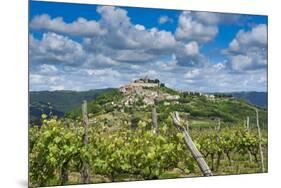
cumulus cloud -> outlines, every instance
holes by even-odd
[[[86,59],[84,64],[83,65],[83,66],[92,67],[105,67],[118,65],[119,63],[111,58],[103,55],[104,54],[89,54]]]
[[[249,72],[247,71],[241,72],[238,74],[234,74],[222,63],[218,63],[214,64],[210,64],[199,69],[195,67],[196,68],[190,68],[186,70],[182,82],[188,90],[200,91],[205,92],[219,92],[240,91],[266,91],[267,86],[266,75],[266,71],[262,70],[262,69]]]
[[[237,34],[235,38],[236,39],[233,39],[229,45],[229,51],[232,52],[240,52],[246,50],[246,49],[255,47],[258,48],[267,48],[267,25],[263,24],[261,24],[252,28],[250,31],[240,30]]]
[[[239,15],[235,14],[216,13],[208,12],[199,12],[183,11],[179,17],[178,24],[178,26],[176,30],[176,38],[179,40],[189,41],[193,40],[198,42],[199,43],[205,43],[210,41],[214,39],[214,38],[218,33],[219,32],[218,25],[221,24],[232,24],[238,21],[240,17]]]
[[[193,41],[188,43],[185,45],[185,51],[188,56],[195,56],[199,54],[199,48],[197,42]]]
[[[146,29],[143,25],[137,24],[135,26],[136,29],[142,31]]]
[[[172,19],[167,16],[160,16],[158,20],[158,23],[161,24],[170,23],[168,22],[172,23],[174,21]]]
[[[262,70],[256,70],[251,72],[251,74],[245,72],[238,74],[231,74],[226,67],[219,63],[198,68],[196,67],[181,67],[177,66],[171,61],[162,62],[164,61],[156,63],[151,63],[145,66],[138,66],[126,69],[124,67],[108,68],[88,68],[77,69],[73,67],[65,68],[55,75],[43,75],[36,73],[31,73],[30,80],[31,90],[54,90],[59,89],[60,86],[64,86],[63,89],[72,90],[87,90],[92,89],[113,87],[115,88],[128,83],[133,80],[141,77],[148,76],[151,78],[158,78],[169,87],[176,89],[196,91],[211,92],[240,91],[253,91],[251,90],[265,91],[267,82],[265,72]],[[170,66],[172,69],[166,68]]]
[[[36,70],[40,69],[40,65],[34,65],[31,70],[29,77],[30,85],[30,90],[86,90],[102,88],[114,87],[118,87],[128,82],[129,81],[126,75],[121,74],[118,69],[108,68],[80,68],[69,66],[60,67],[56,66],[57,72],[51,72],[43,74]]]
[[[118,71],[111,68],[106,68],[104,69],[93,69],[85,70],[90,76],[94,75],[97,76],[108,77],[108,76],[117,78],[121,77],[121,75]]]
[[[131,25],[130,19],[127,15],[127,11],[124,9],[112,6],[99,6],[97,9],[97,11],[102,17],[101,23],[104,24],[109,25],[114,28],[125,28]]]
[[[216,25],[212,24],[206,24],[202,21],[200,19],[196,19],[196,17],[193,17],[191,12],[189,11],[183,11],[181,15],[179,17],[178,26],[176,30],[176,38],[179,40],[191,41],[192,40],[202,43],[203,42],[207,42],[211,40],[216,36],[218,32],[218,28]]]
[[[118,50],[120,51],[116,52],[115,59],[119,61],[126,62],[148,62],[153,60],[154,58],[155,60],[155,55],[145,51],[146,50],[137,50],[139,51],[131,50]]]
[[[41,65],[40,66],[40,72],[44,74],[56,73],[58,70],[56,67],[57,66],[47,64],[43,64]]]
[[[168,86],[177,89],[211,92],[216,91],[230,91],[251,90],[266,90],[266,72],[264,67],[267,63],[266,59],[267,55],[266,25],[258,25],[249,30],[240,30],[223,53],[227,57],[227,61],[218,62],[210,62],[201,51],[202,46],[215,38],[218,33],[218,24],[229,24],[239,17],[215,13],[183,11],[179,16],[178,25],[175,32],[161,30],[155,27],[150,28],[138,23],[133,23],[125,9],[111,6],[98,6],[97,13],[101,15],[99,20],[87,20],[83,18],[79,18],[67,24],[62,18],[52,18],[47,15],[40,15],[33,18],[29,26],[33,29],[39,29],[45,32],[42,37],[34,38],[31,33],[29,40],[30,70],[30,82],[31,90],[55,90],[59,89],[78,90],[83,90],[112,87],[118,87],[140,77],[148,75],[152,78],[158,78]],[[159,24],[170,22],[168,17],[159,18]]]
[[[267,65],[267,58],[265,54],[263,53],[253,52],[255,53],[247,52],[243,54],[234,55],[230,55],[229,57],[229,61],[231,68],[235,71],[241,71],[258,69],[265,68]]]
[[[165,61],[166,60],[160,60],[155,62],[155,66],[158,67],[158,70],[165,71],[173,71],[176,67],[177,69],[178,63],[177,59],[174,53],[170,58]]]
[[[63,86],[64,80],[63,75],[53,75],[43,74],[31,72],[29,76],[30,89],[33,90],[55,90],[60,89],[57,87],[61,86],[59,87]]]
[[[188,79],[192,78],[196,78],[196,77],[200,76],[200,69],[196,68],[189,70],[184,74],[184,78],[188,78]]]
[[[173,46],[177,43],[172,33],[167,31],[160,31],[156,28],[146,29],[143,25],[135,24],[137,25],[132,24],[126,10],[120,8],[108,6],[97,7],[97,12],[101,14],[101,18],[100,22],[102,26],[108,28],[106,29],[110,31],[107,36],[102,38],[102,41],[96,40],[96,42],[101,42],[106,45],[114,49],[133,49],[161,50],[169,48],[173,48]]]
[[[229,43],[228,49],[223,51],[228,57],[229,61],[228,63],[230,67],[235,71],[251,70],[263,68],[267,67],[267,25],[263,24],[258,24],[260,25],[255,26],[249,31],[242,30],[238,31],[235,38]]]
[[[222,13],[204,12],[199,11],[197,12],[193,12],[193,15],[195,18],[196,19],[204,24],[210,25],[225,24],[230,24],[235,22],[239,20],[240,16],[241,15],[235,14],[228,14]]]
[[[49,15],[45,14],[40,15],[36,16],[31,20],[30,24],[30,28],[35,29],[50,31],[62,34],[66,34],[76,36],[92,37],[106,34],[107,31],[103,28],[101,28],[100,24],[97,22],[93,20],[87,20],[84,18],[79,18],[76,20],[70,23],[66,23],[63,19],[62,17],[57,17],[52,19]]]
[[[172,32],[158,29],[154,27],[147,29],[143,25],[130,23],[131,21],[125,9],[109,6],[98,6],[97,11],[101,16],[100,20],[96,21],[92,20],[87,22],[95,23],[96,28],[99,28],[98,31],[103,30],[107,31],[107,35],[100,35],[95,32],[92,37],[84,33],[80,33],[80,36],[83,37],[83,43],[77,45],[82,45],[78,52],[72,54],[78,58],[68,58],[76,62],[94,66],[111,65],[116,65],[122,62],[129,63],[144,63],[156,61],[160,58],[166,57],[175,54],[178,60],[178,65],[187,66],[194,64],[200,59],[196,58],[200,55],[200,48],[197,41],[193,41],[185,42],[177,40]],[[30,24],[32,28],[38,28],[52,30],[61,34],[64,29],[68,32],[67,34],[74,33],[78,20],[82,20],[84,18],[80,18],[76,21],[66,24],[61,17],[52,19],[47,15],[42,15],[33,18]],[[36,60],[51,57],[55,58],[59,61],[62,61],[66,58],[59,55],[54,55],[48,48],[46,56],[38,51],[31,54],[37,54]],[[40,42],[33,39],[30,40],[35,42],[42,48],[46,48],[48,45],[43,42],[50,37],[48,33]],[[79,30],[85,32],[87,31],[87,26],[81,26]],[[52,38],[59,38],[60,35],[53,33],[54,37]],[[59,48],[61,52],[67,50],[65,49]],[[93,33],[97,30],[93,28]],[[36,46],[33,50],[36,51]],[[68,37],[67,40],[71,40]],[[86,57],[84,56],[86,51]]]
[[[85,57],[85,53],[81,44],[72,40],[67,37],[53,33],[44,33],[41,40],[36,39],[31,35],[30,34],[29,41],[29,56],[32,63],[54,63],[79,64]]]
[[[84,40],[84,43],[89,52],[98,52],[110,57],[116,61],[128,63],[128,62],[135,63],[145,63],[149,62],[156,61],[164,56],[171,56],[173,53],[177,56],[184,56],[185,61],[188,61],[189,57],[189,54],[194,57],[194,53],[189,53],[191,49],[190,45],[187,46],[188,49],[186,54],[184,43],[177,41],[173,33],[169,31],[161,30],[154,27],[147,29],[142,25],[138,24],[134,25],[131,21],[127,14],[126,10],[120,8],[108,6],[97,7],[97,12],[101,14],[101,18],[99,22],[103,27],[106,27],[109,32],[106,36],[102,37],[88,38]],[[182,65],[185,65],[185,63],[178,63]]]

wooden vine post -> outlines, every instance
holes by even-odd
[[[220,142],[220,134],[221,122],[220,118],[216,119],[218,120],[218,125],[216,127],[216,141],[218,145]],[[221,150],[217,152],[217,154],[218,158],[217,156],[216,171],[217,171],[219,170],[220,162],[222,154],[223,154]]]
[[[189,131],[189,123],[188,118],[189,120],[190,113],[186,113],[186,120],[185,124],[186,126],[186,130]]]
[[[68,170],[68,166],[70,159],[66,159],[66,160],[62,165],[60,177],[60,185],[66,185],[67,181],[68,183],[69,178],[68,175],[69,177]]]
[[[250,122],[249,124],[250,120],[248,115],[247,117],[246,124],[247,130],[250,130]]]
[[[265,172],[264,162],[263,153],[261,142],[261,135],[259,123],[259,117],[258,110],[257,108],[255,109],[256,113],[256,123],[258,131],[259,143],[259,149],[260,153],[261,163],[262,172]]]
[[[82,104],[82,115],[84,128],[83,145],[86,147],[88,143],[88,132],[89,122],[87,110],[87,102],[85,99]],[[89,165],[88,161],[84,159],[82,162],[82,168],[81,173],[82,179],[82,183],[90,183],[90,178]]]
[[[177,129],[183,133],[185,140],[187,146],[191,153],[193,157],[196,161],[200,169],[204,176],[211,176],[213,175],[209,167],[204,159],[202,155],[196,147],[191,138],[188,132],[184,126],[182,125],[178,112],[173,112],[175,113],[171,113],[171,114],[173,121],[174,124]]]
[[[219,142],[220,140],[220,135],[219,137],[221,123],[220,120],[220,118],[216,119],[218,120],[218,123],[216,127],[216,141]]]
[[[249,116],[247,116],[246,123],[246,127],[248,132],[250,132],[250,126],[249,122],[250,122]],[[248,151],[249,157],[250,162],[252,162],[252,155],[250,151]]]
[[[152,109],[152,120],[154,133],[158,134],[159,132],[157,116],[156,108],[154,106]]]

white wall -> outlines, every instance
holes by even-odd
[[[281,32],[280,25],[280,8],[279,1],[275,0],[117,0],[68,0],[68,2],[98,3],[107,4],[165,8],[227,12],[259,14],[269,14],[269,174],[264,174],[246,175],[203,178],[197,178],[134,182],[126,183],[116,183],[80,186],[75,187],[88,187],[103,188],[114,187],[118,188],[123,187],[159,187],[163,188],[180,187],[193,187],[191,188],[204,187],[229,188],[236,187],[280,187],[280,169],[281,149],[280,151],[281,139],[280,110],[279,106],[281,106],[279,97],[280,89],[280,52],[280,36]],[[1,2],[0,20],[1,26],[0,42],[1,46],[1,72],[0,74],[1,98],[0,152],[0,187],[6,188],[7,187],[15,188],[22,187],[27,187],[27,109],[28,105],[27,96],[27,74],[28,76],[27,65],[27,25],[27,0],[10,0]]]

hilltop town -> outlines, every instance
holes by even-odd
[[[146,105],[152,105],[156,103],[156,102],[165,101],[164,104],[167,105],[172,104],[176,104],[180,103],[178,101],[180,98],[179,94],[181,93],[185,93],[189,95],[193,95],[204,96],[208,99],[210,100],[214,100],[215,96],[211,94],[206,94],[199,92],[188,91],[182,92],[184,91],[178,91],[177,93],[173,92],[168,92],[168,91],[163,88],[165,88],[165,84],[160,82],[158,79],[149,79],[148,77],[144,77],[144,78],[137,79],[130,83],[119,88],[120,92],[126,95],[127,96],[123,99],[123,103],[127,106],[131,105],[139,101],[140,99]]]
[[[166,100],[172,101],[174,103],[178,103],[178,101],[177,101],[180,97],[181,96],[177,95],[170,94],[160,89],[164,87],[164,83],[162,85],[158,79],[152,80],[146,77],[133,81],[133,82],[123,86],[119,88],[119,91],[126,95],[123,100],[123,103],[127,106],[131,105],[141,100],[145,106],[146,105],[151,105],[155,104],[155,102]]]

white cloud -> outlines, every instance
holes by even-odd
[[[65,75],[55,75],[49,76],[51,75],[45,75],[37,73],[31,72],[29,76],[29,81],[31,90],[55,90],[59,89],[58,86],[61,85],[61,87],[64,83],[64,79],[63,76]]]
[[[143,25],[137,24],[136,23],[135,27],[137,30],[144,31],[146,29]]]
[[[30,84],[31,86],[39,84],[44,84],[43,80],[43,76],[38,74],[30,74],[29,77]]]
[[[178,66],[178,62],[176,58],[175,54],[173,54],[170,59],[166,60],[167,61],[161,60],[155,62],[155,66],[159,68],[157,69],[160,71],[172,71]]]
[[[147,29],[143,26],[138,24],[134,25],[131,22],[126,10],[119,8],[108,6],[104,6],[102,7],[98,7],[97,11],[100,13],[102,18],[100,22],[105,27],[109,30],[115,32],[111,32],[101,41],[106,44],[111,48],[124,50],[125,49],[142,49],[140,50],[147,49],[147,50],[154,49],[159,50],[172,48],[176,43],[175,39],[172,33],[167,31],[159,31],[155,28]]]
[[[229,50],[233,52],[238,52],[240,50],[239,41],[238,43],[237,39],[233,39],[230,43],[229,46]]]
[[[267,81],[267,76],[265,75],[261,75],[257,82],[260,83],[266,83]]]
[[[154,70],[146,70],[148,71],[144,71],[140,73],[139,72],[139,77],[143,77],[147,76],[151,78],[155,78],[159,76],[159,73]]]
[[[267,25],[263,24],[261,24],[252,28],[252,30],[248,31],[240,30],[237,35],[236,38],[239,43],[245,45],[253,46],[254,45],[266,46],[267,44]]]
[[[212,67],[214,67],[216,71],[218,71],[222,70],[226,68],[225,63],[226,62],[219,62],[221,63],[217,63]]]
[[[191,70],[189,70],[189,71],[185,73],[184,78],[190,78],[188,79],[193,78],[200,76],[200,69],[196,68],[195,68]]]
[[[114,58],[119,61],[132,62],[148,62],[154,59],[155,59],[155,55],[149,53],[143,50],[120,50],[116,52],[116,56]]]
[[[160,16],[158,20],[159,25],[160,24],[164,24],[170,22],[170,23],[174,21],[173,20],[167,16],[166,15],[164,16]]]
[[[107,31],[101,27],[99,23],[93,20],[87,20],[84,18],[80,18],[70,23],[65,23],[62,17],[57,17],[52,19],[50,16],[46,14],[42,14],[42,15],[35,16],[30,22],[30,26],[32,29],[36,29],[50,31],[62,34],[66,34],[76,36],[90,37],[102,35],[106,34]]]
[[[147,46],[150,45],[152,45],[151,47],[154,49],[168,49],[172,48],[176,45],[176,41],[172,33],[167,31],[161,30],[160,32],[158,29],[154,28],[152,28],[144,39],[147,39],[145,40],[144,41]],[[149,40],[150,40],[150,44],[149,45]]]
[[[64,61],[74,65],[80,64],[84,64],[88,66],[102,66],[117,65],[121,62],[142,63],[156,61],[160,58],[174,54],[178,59],[178,64],[186,66],[191,64],[187,62],[192,62],[192,64],[196,64],[194,57],[200,54],[198,43],[192,41],[186,44],[181,41],[177,41],[173,33],[155,28],[146,28],[142,25],[138,24],[134,25],[130,20],[125,9],[109,6],[99,6],[96,11],[101,15],[101,19],[98,21],[92,21],[99,25],[97,26],[109,32],[105,35],[101,36],[97,34],[93,38],[89,35],[81,34],[81,37],[84,37],[82,45],[68,38],[63,38],[61,36],[54,33],[45,35],[41,41],[31,38],[31,44],[34,40],[37,44],[31,49],[33,56],[32,61],[36,62],[40,61],[55,61],[60,62]],[[34,18],[31,22],[31,26],[35,27],[42,24],[42,29],[45,24],[49,29],[56,28],[56,32],[60,32],[68,26],[67,31],[74,32],[74,26],[76,26],[78,21],[82,22],[83,18],[79,18],[76,22],[65,24],[61,17],[52,19],[47,15],[42,15]],[[64,40],[70,41],[77,50],[68,50],[62,45]],[[38,45],[43,47],[40,48],[45,49],[46,55],[36,49]],[[81,26],[80,30],[84,30],[85,26]],[[58,50],[56,54],[54,52],[55,48]],[[71,51],[71,53],[66,52]]]
[[[201,22],[205,24],[214,25],[218,24],[220,22],[221,18],[220,14],[219,13],[203,12],[199,11],[201,12],[194,12],[194,14],[196,18],[197,19]]]
[[[44,74],[55,73],[59,70],[53,65],[43,64],[40,66],[40,72]]]
[[[109,57],[115,61],[124,62],[133,62],[135,63],[153,61],[164,55],[165,56],[170,55],[175,52],[176,46],[178,45],[176,40],[174,36],[171,32],[162,30],[158,30],[157,28],[152,28],[146,29],[143,25],[131,23],[130,19],[127,14],[127,11],[124,9],[108,6],[101,6],[97,8],[97,11],[101,16],[99,23],[110,32],[106,35],[102,37],[97,37],[84,39],[84,43],[86,47],[90,53],[94,53],[97,51],[105,56]]]
[[[259,25],[255,26],[249,31],[242,30],[238,31],[235,38],[229,43],[229,48],[223,51],[228,57],[229,61],[228,63],[231,68],[235,71],[251,70],[263,68],[267,67],[267,27],[264,23]]]
[[[253,59],[251,57],[243,55],[234,55],[236,56],[231,56],[230,58],[231,64],[231,68],[236,71],[245,70],[245,68],[249,67],[253,63]]]
[[[234,53],[242,52],[250,48],[252,49],[255,48],[267,48],[267,25],[263,24],[261,24],[254,27],[249,31],[241,30],[237,33],[235,38],[233,39],[229,45],[229,47],[228,51],[231,52],[236,52]]]
[[[96,67],[102,67],[118,65],[119,63],[111,58],[103,55],[104,54],[89,54],[87,57],[87,58],[84,64],[85,66]]]
[[[126,28],[131,25],[130,19],[127,15],[127,11],[124,9],[111,6],[99,6],[97,9],[97,11],[102,17],[101,23],[103,24],[110,25],[110,27],[117,28]]]
[[[188,69],[183,75],[182,82],[186,83],[185,87],[189,90],[201,91],[206,92],[219,92],[240,91],[266,91],[267,87],[266,76],[266,70],[257,70],[249,72],[247,71],[241,72],[238,74],[234,74],[221,63],[215,64],[210,64],[201,68],[196,68]]]
[[[199,48],[197,42],[193,41],[185,45],[185,51],[188,56],[195,56],[199,54]]]
[[[83,90],[112,87],[118,87],[142,76],[148,76],[159,79],[169,87],[187,90],[197,90],[209,92],[216,91],[266,90],[266,70],[261,68],[266,66],[267,51],[263,26],[255,27],[249,31],[241,30],[231,42],[225,54],[228,58],[227,62],[223,61],[219,63],[210,62],[200,51],[201,47],[207,42],[211,41],[218,33],[218,24],[233,18],[224,18],[224,14],[210,13],[193,13],[185,11],[180,15],[177,29],[175,33],[155,28],[147,28],[143,25],[132,23],[125,9],[107,6],[97,7],[97,11],[102,18],[97,21],[91,21],[80,19],[70,23],[66,23],[60,18],[41,17],[32,23],[39,28],[50,31],[57,25],[56,30],[43,34],[42,38],[36,39],[31,34],[29,43],[30,55],[30,82],[31,90],[54,90],[58,89]],[[79,34],[75,28],[83,22],[86,26],[80,26],[87,29]],[[70,38],[72,36],[81,36],[83,42],[78,42]],[[48,22],[40,26],[39,21],[44,22],[43,18]],[[66,34],[66,37],[56,33]],[[87,25],[90,21],[93,25]],[[107,32],[105,36],[102,32]],[[239,70],[239,74],[234,73]]]
[[[236,14],[217,13],[210,12],[194,11],[196,12],[193,12],[195,18],[201,22],[208,25],[226,24],[231,24],[235,22],[237,22],[240,17],[240,15]]]
[[[104,69],[92,69],[86,70],[87,73],[92,76],[105,77],[103,76],[108,77],[108,76],[111,77],[119,77],[122,75],[116,70],[111,69],[113,68],[106,68]]]
[[[191,40],[196,41],[202,43],[207,42],[211,40],[217,35],[218,31],[218,27],[215,25],[209,25],[205,24],[200,20],[196,19],[196,17],[193,17],[191,12],[187,11],[183,11],[179,18],[178,26],[176,30],[176,37],[178,40],[191,41]]]
[[[78,43],[72,40],[67,37],[53,33],[44,33],[42,39],[40,40],[35,39],[32,35],[30,36],[29,45],[29,51],[31,63],[59,63],[76,64],[78,63],[85,58],[85,53],[82,46]]]
[[[134,79],[140,78],[148,75],[151,78],[158,78],[162,82],[163,82],[169,87],[178,89],[207,92],[228,91],[240,91],[245,90],[249,91],[253,90],[266,91],[266,71],[262,70],[257,70],[249,72],[243,72],[236,74],[231,73],[224,65],[224,63],[210,64],[200,67],[192,67],[194,68],[178,66],[175,59],[172,57],[167,61],[152,62],[145,65],[138,65],[124,64],[116,67],[100,68],[87,68],[65,67],[61,70],[57,71],[55,75],[49,76],[51,75],[41,74],[35,71],[31,70],[30,81],[31,90],[55,90],[60,88],[60,86],[64,86],[64,89],[71,90],[85,90],[101,88],[116,87],[126,84]]]
[[[130,64],[130,69],[134,70],[138,70],[142,67],[139,65],[132,64],[131,66]]]
[[[66,88],[62,85],[53,85],[55,86],[51,86],[50,89],[51,90],[55,91],[56,90],[63,90]]]

